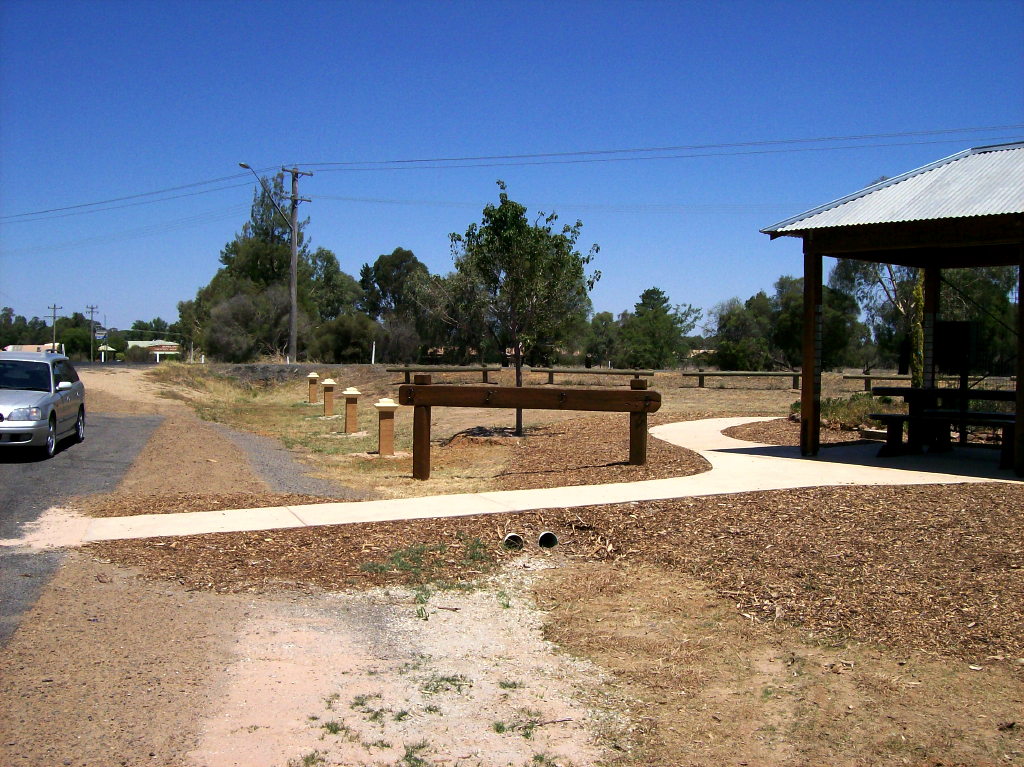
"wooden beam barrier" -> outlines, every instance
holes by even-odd
[[[404,374],[405,383],[409,385],[411,374],[418,373],[430,374],[437,373],[481,373],[483,383],[489,383],[489,373],[498,372],[503,368],[499,366],[449,366],[427,365],[403,365],[405,366],[386,367],[385,372],[399,372]]]
[[[568,410],[598,412],[630,412],[630,464],[640,465],[646,462],[647,414],[659,410],[661,405],[661,393],[646,390],[647,382],[643,380],[631,381],[631,390],[599,389],[563,389],[543,387],[506,387],[433,385],[429,376],[416,375],[414,384],[404,384],[399,387],[399,404],[414,407],[413,444],[413,478],[427,480],[430,475],[430,409],[434,406],[521,409]]]
[[[705,388],[705,377],[737,377],[760,378],[792,378],[792,389],[799,389],[801,373],[792,371],[709,371],[701,369],[697,371],[684,371],[679,373],[682,378],[698,378],[698,388]]]

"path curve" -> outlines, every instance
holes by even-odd
[[[743,417],[709,419],[660,425],[651,429],[651,436],[700,453],[713,467],[703,474],[636,482],[338,503],[124,517],[63,519],[61,525],[44,524],[20,540],[0,543],[35,547],[74,546],[93,541],[172,536],[471,515],[606,504],[818,486],[948,484],[970,482],[1015,481],[1010,472],[997,470],[991,455],[979,455],[979,451],[955,451],[947,456],[908,456],[882,461],[876,458],[877,443],[825,448],[818,457],[801,458],[798,448],[766,445],[739,440],[721,434],[724,429],[746,423],[776,419]],[[47,531],[60,527],[59,540]]]

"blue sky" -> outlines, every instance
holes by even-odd
[[[255,181],[237,166],[241,160],[261,169],[296,163],[316,174],[300,182],[312,245],[331,248],[349,273],[398,246],[411,249],[435,273],[451,269],[448,234],[479,220],[483,204],[497,199],[496,178],[505,180],[513,200],[584,223],[582,246],[601,245],[594,266],[604,273],[592,296],[596,311],[630,309],[644,288],[659,286],[676,302],[708,308],[733,296],[745,298],[802,268],[798,240],[769,241],[758,229],[859,188],[974,145],[1024,139],[1024,2],[1017,0],[846,2],[317,2],[149,2],[4,0],[0,5],[0,304],[41,318],[55,302],[65,314],[97,304],[99,320],[124,328],[136,319],[176,319],[176,302],[193,297],[218,268],[218,253],[246,221]],[[706,148],[550,158],[368,165],[382,161],[522,155],[686,146]],[[174,188],[177,192],[37,215],[20,215]],[[886,134],[913,134],[844,141],[778,144],[762,142]],[[1019,126],[1004,130],[964,131],[989,126]]]

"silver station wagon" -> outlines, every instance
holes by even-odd
[[[0,352],[0,450],[17,447],[36,449],[47,457],[53,456],[61,439],[72,434],[77,442],[83,442],[85,435],[85,388],[67,357],[55,353],[13,352]]]

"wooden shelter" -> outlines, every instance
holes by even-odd
[[[925,386],[935,384],[935,324],[938,307],[940,279],[942,269],[1016,265],[1018,269],[1016,416],[1014,467],[1018,475],[1024,475],[1024,312],[1019,309],[1024,290],[1024,225],[1024,142],[972,148],[884,181],[761,230],[773,239],[784,235],[802,238],[804,261],[804,313],[801,412],[801,454],[809,456],[818,454],[820,437],[822,313],[822,256],[922,268],[924,272]]]

